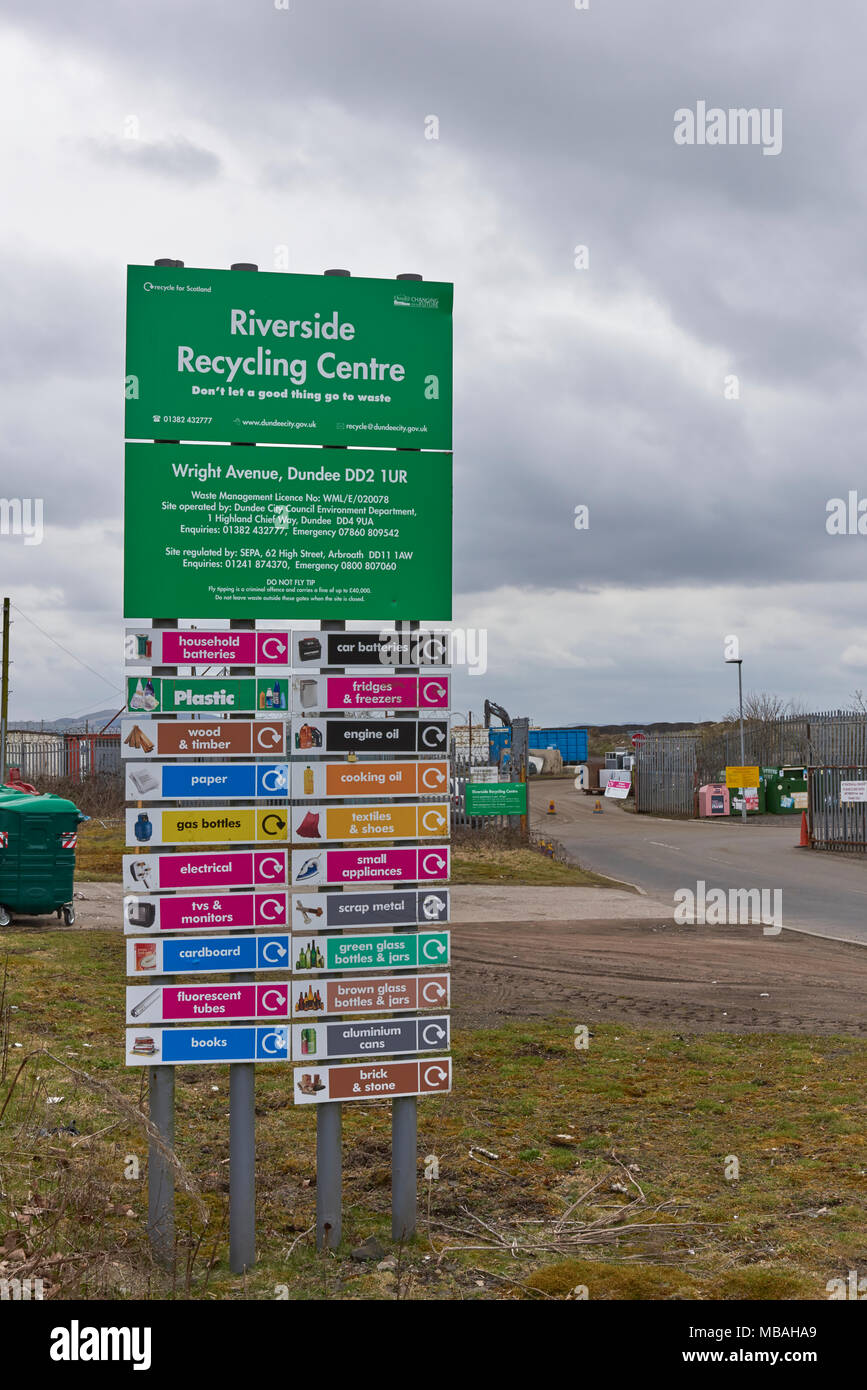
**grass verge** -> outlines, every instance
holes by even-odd
[[[335,1255],[317,1256],[311,1235],[315,1205],[315,1119],[308,1109],[293,1107],[288,1067],[257,1067],[257,1205],[259,1265],[244,1279],[227,1271],[228,1071],[216,1066],[177,1069],[177,1153],[190,1180],[177,1201],[178,1265],[173,1280],[150,1264],[145,1230],[147,1141],[141,1122],[145,1070],[122,1066],[123,938],[112,932],[3,931],[0,1006],[0,1277],[42,1277],[47,1297],[236,1299],[555,1298],[648,1299],[827,1298],[826,1281],[867,1264],[864,1230],[867,1187],[863,1142],[867,1088],[867,1043],[849,1037],[681,1035],[607,1025],[592,1030],[587,1049],[576,1050],[573,1019],[508,1023],[497,1029],[458,1031],[455,1040],[456,1092],[419,1103],[420,1235],[400,1250],[388,1240],[390,1115],[384,1102],[344,1106],[344,1247]],[[392,1257],[385,1268],[351,1259],[350,1248],[375,1234]]]

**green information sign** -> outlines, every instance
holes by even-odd
[[[504,783],[500,784],[484,783],[477,784],[467,783],[465,791],[465,808],[468,815],[523,815],[527,813],[527,790],[526,783]]]
[[[127,296],[126,437],[141,440],[166,437],[197,440],[452,449],[452,284],[273,273],[246,274],[218,270],[129,266]]]
[[[208,618],[365,619],[416,616],[427,621],[449,621],[452,615],[452,463],[450,454],[277,448],[252,450],[153,443],[126,445],[124,616],[133,619],[171,614]]]
[[[314,969],[351,970],[404,967],[441,967],[449,964],[450,952],[449,948],[450,936],[448,932],[427,932],[409,933],[376,932],[338,937],[316,937],[308,941],[302,936],[293,938],[293,956],[296,970],[303,971]]]
[[[289,693],[287,678],[256,679],[240,677],[216,678],[169,678],[127,677],[127,706],[130,711],[147,716],[151,713],[197,713],[232,712],[251,713],[257,711],[287,710]]]

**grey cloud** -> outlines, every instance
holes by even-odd
[[[97,160],[134,172],[142,170],[149,174],[160,176],[190,184],[197,184],[217,177],[221,170],[221,161],[215,153],[196,145],[181,135],[161,141],[147,141],[140,138],[115,138],[91,139],[86,142],[87,148]]]

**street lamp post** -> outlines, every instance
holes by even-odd
[[[742,658],[726,658],[726,664],[736,664],[738,668],[739,716],[741,767],[745,766],[744,726],[743,715],[742,674]],[[747,815],[746,806],[746,788],[742,787],[742,807],[741,811],[742,823],[746,824]]]

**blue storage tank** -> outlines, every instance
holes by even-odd
[[[588,752],[588,730],[580,728],[550,728],[546,729],[529,729],[529,747],[531,751],[552,747],[556,748],[560,751],[564,764],[586,763]],[[489,728],[489,740],[490,762],[495,763],[499,762],[500,752],[510,747],[511,737],[509,728]]]

